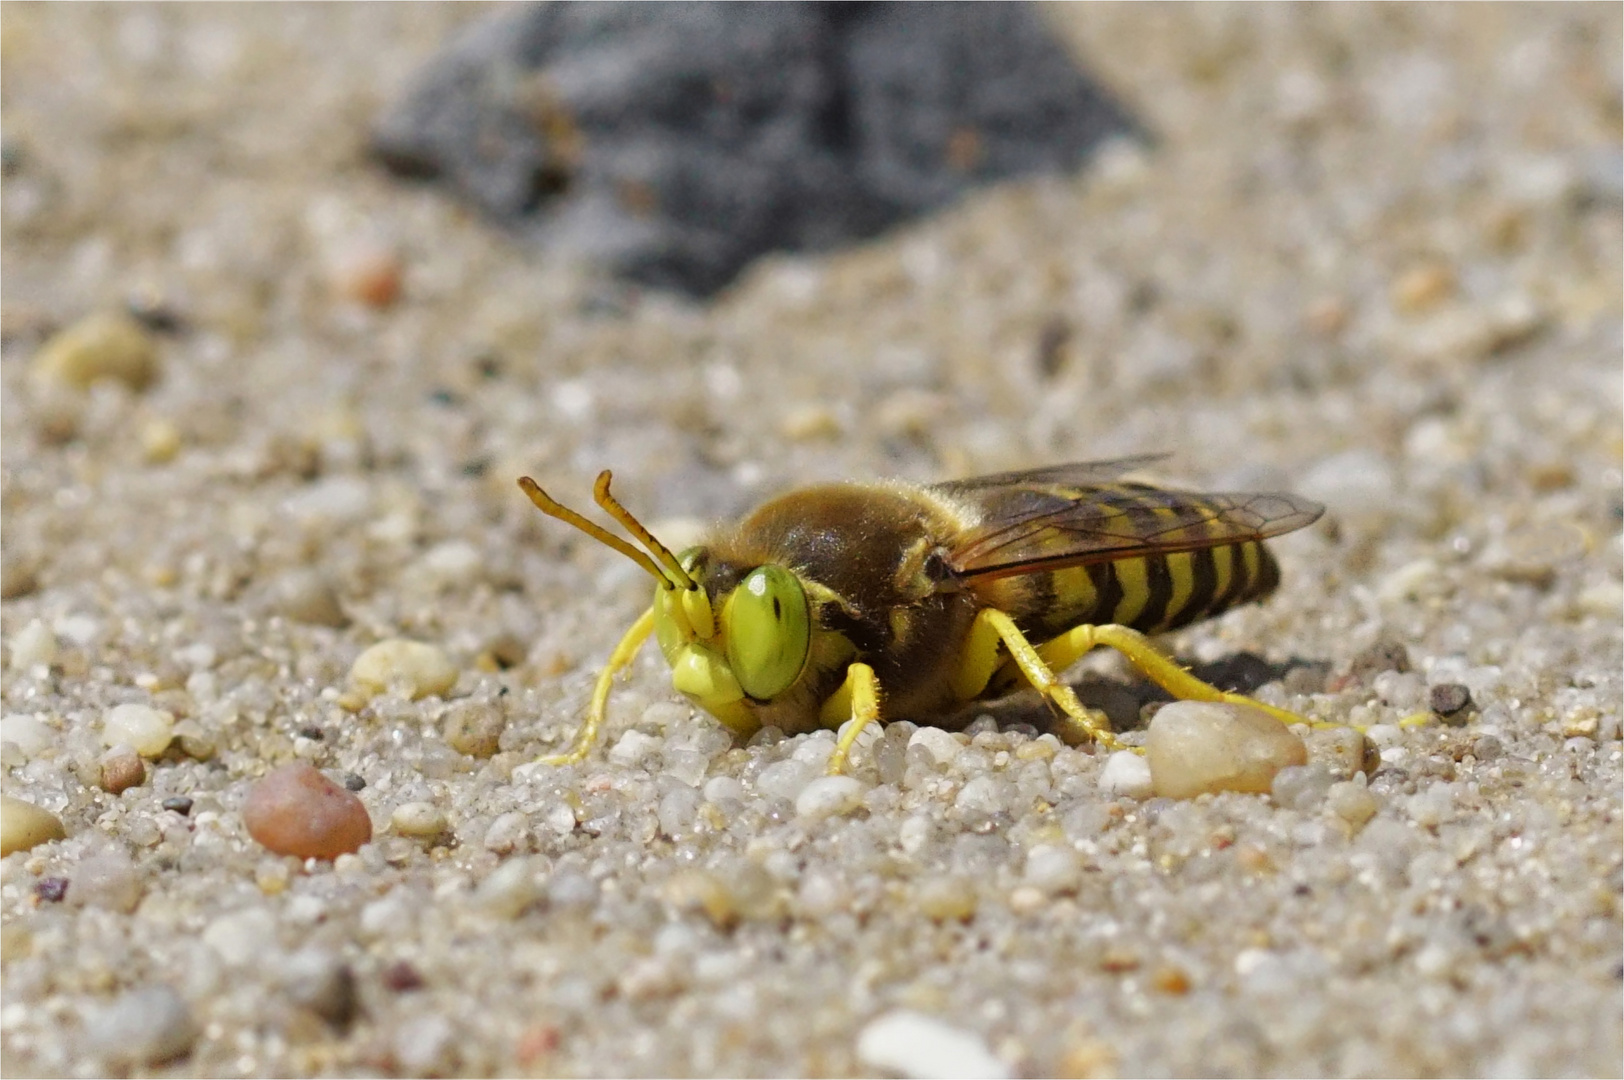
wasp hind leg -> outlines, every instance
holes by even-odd
[[[1117,737],[1103,714],[1082,705],[1069,685],[1056,676],[1050,660],[1041,649],[1032,645],[1007,613],[993,608],[984,608],[977,615],[971,631],[970,642],[985,641],[993,637],[1002,642],[1009,655],[1007,660],[1017,667],[1028,683],[1056,707],[1062,715],[1061,726],[1075,737],[1069,741],[1090,741],[1110,750],[1122,749],[1125,745]]]
[[[1107,624],[1078,626],[1039,647],[1037,651],[1048,662],[1061,670],[1095,647],[1103,645],[1121,652],[1141,673],[1177,699],[1226,703],[1259,709],[1288,724],[1302,724],[1317,728],[1336,728],[1344,726],[1333,722],[1313,720],[1236,693],[1223,691],[1195,677],[1175,661],[1158,650],[1145,635],[1126,626]]]
[[[631,663],[638,650],[650,635],[654,625],[655,610],[651,607],[629,629],[614,650],[596,682],[587,719],[577,734],[574,744],[570,750],[561,754],[545,756],[536,760],[538,764],[553,766],[573,765],[585,759],[597,740],[605,716],[608,698],[614,677]]]

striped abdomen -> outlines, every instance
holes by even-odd
[[[1279,583],[1279,567],[1270,553],[1256,540],[1172,554],[1148,554],[1033,574],[1027,578],[1027,617],[1018,620],[1023,630],[1042,640],[1079,625],[1121,624],[1146,633],[1169,631],[1268,595]]]

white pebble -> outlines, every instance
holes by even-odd
[[[980,775],[969,780],[959,792],[955,799],[955,807],[962,813],[989,815],[1000,813],[1007,808],[1009,785],[1005,781],[989,775]]]
[[[453,540],[440,543],[424,554],[421,561],[422,571],[434,582],[446,585],[469,585],[477,579],[484,564],[484,557],[475,545],[465,540]]]
[[[102,624],[100,619],[88,613],[76,613],[62,617],[56,621],[54,629],[57,636],[67,640],[71,644],[80,648],[88,648],[98,640],[102,633]]]
[[[33,715],[24,713],[13,713],[0,718],[0,740],[13,743],[20,749],[25,757],[30,759],[38,756],[53,745],[56,736],[54,730],[47,724]]]
[[[417,838],[435,838],[447,830],[447,820],[443,812],[431,803],[423,801],[412,801],[398,806],[391,815],[391,826],[396,833]]]
[[[268,948],[276,943],[277,917],[269,908],[256,907],[239,910],[215,918],[203,930],[201,937],[203,943],[215,952],[228,966],[239,967],[264,959]]]
[[[848,776],[825,776],[816,779],[807,784],[796,799],[797,816],[815,820],[846,813],[860,806],[866,788],[860,781]]]
[[[1306,746],[1284,723],[1259,709],[1221,703],[1178,701],[1163,707],[1151,721],[1147,742],[1147,753],[1156,795],[1174,798],[1189,798],[1201,793],[1226,790],[1263,793],[1270,792],[1273,779],[1282,767],[1306,764]]]
[[[41,619],[34,619],[15,635],[11,643],[10,670],[14,672],[25,672],[36,666],[48,666],[56,660],[58,653],[56,637]]]
[[[557,835],[567,835],[575,829],[577,822],[576,812],[567,802],[559,801],[552,804],[542,815],[542,822],[550,831]]]
[[[282,509],[288,516],[310,523],[335,523],[358,522],[370,517],[372,508],[372,489],[363,479],[347,475],[335,475],[315,482],[283,500]]]
[[[506,854],[526,844],[529,838],[529,823],[525,815],[517,810],[499,815],[487,829],[482,842],[485,849],[498,854]]]
[[[933,822],[925,815],[915,815],[904,820],[898,831],[898,842],[905,854],[914,855],[923,849],[933,836],[935,829]]]
[[[706,782],[703,789],[704,798],[715,805],[727,800],[742,801],[746,795],[741,782],[734,777],[723,775],[712,778]]]
[[[702,799],[700,793],[692,787],[682,786],[671,789],[658,801],[657,814],[661,832],[668,837],[674,837],[689,829]]]
[[[1117,795],[1139,800],[1149,799],[1153,793],[1153,788],[1150,764],[1145,757],[1132,751],[1124,750],[1112,753],[1099,773],[1098,786],[1103,793]]]
[[[910,1010],[898,1009],[886,1013],[867,1024],[859,1034],[856,1047],[859,1060],[870,1069],[895,1073],[913,1080],[934,1078],[975,1077],[1002,1078],[1011,1076],[1010,1068],[990,1052],[981,1037],[946,1021]]]
[[[916,730],[909,740],[909,747],[919,746],[924,749],[937,764],[949,764],[966,748],[952,733],[939,728],[925,726]]]
[[[1361,827],[1379,811],[1378,799],[1363,785],[1353,781],[1342,781],[1332,785],[1327,794],[1326,805],[1331,812],[1356,828]]]
[[[184,1055],[190,1051],[197,1038],[198,1029],[187,1003],[170,986],[156,985],[125,992],[109,1006],[94,1011],[87,1016],[83,1031],[90,1049],[108,1065],[120,1069],[132,1065],[158,1065]]]
[[[1065,846],[1044,844],[1036,846],[1028,853],[1025,876],[1029,884],[1050,894],[1075,890],[1080,882],[1082,869],[1080,860],[1075,850]]]
[[[103,723],[103,743],[108,747],[128,745],[143,757],[155,758],[161,755],[173,739],[174,717],[169,712],[138,703],[125,703],[108,710]]]
[[[502,864],[475,888],[474,901],[481,909],[494,916],[509,919],[515,918],[541,895],[540,881],[542,865],[535,857],[519,857]]]
[[[777,762],[764,768],[758,776],[755,785],[757,792],[765,797],[795,800],[816,774],[816,770],[812,765],[793,759]]]
[[[1422,827],[1435,827],[1453,818],[1454,802],[1453,792],[1448,784],[1440,782],[1410,796],[1406,804],[1406,808],[1413,822]]]
[[[394,690],[413,700],[432,695],[444,696],[452,689],[458,678],[457,670],[445,653],[434,645],[403,639],[388,639],[377,643],[362,652],[351,667],[351,678],[360,689],[372,696]]]
[[[623,735],[609,753],[609,759],[616,764],[625,767],[632,767],[638,765],[647,757],[659,754],[664,744],[664,740],[635,730],[630,730]]]

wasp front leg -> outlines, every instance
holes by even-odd
[[[840,688],[826,701],[821,711],[822,718],[833,726],[849,716],[850,722],[828,761],[827,775],[843,775],[849,754],[861,732],[880,719],[879,701],[880,689],[878,680],[871,666],[861,662],[854,662],[847,667],[847,678]]]
[[[588,717],[577,735],[573,746],[568,752],[539,758],[538,764],[553,766],[573,765],[585,759],[596,741],[605,717],[608,698],[615,675],[630,665],[638,650],[654,630],[655,612],[651,607],[630,628],[616,647],[599,677],[595,686]]]

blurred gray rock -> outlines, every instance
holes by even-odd
[[[705,295],[725,285],[752,259],[766,251],[820,249],[863,237],[951,201],[975,185],[1024,174],[1073,170],[1102,137],[1134,130],[1128,116],[1080,71],[1034,10],[1023,4],[893,3],[701,3],[545,4],[506,11],[472,26],[421,74],[414,88],[379,120],[373,150],[397,174],[441,180],[531,243],[577,253],[632,281]]]

